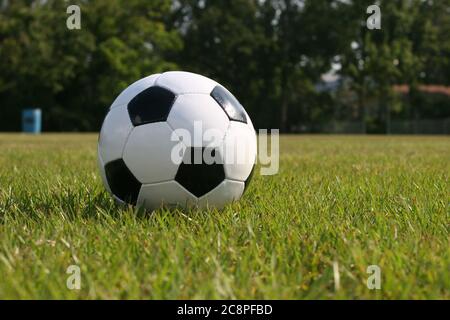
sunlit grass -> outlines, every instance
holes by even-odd
[[[159,211],[149,214],[117,206],[103,188],[96,167],[96,135],[0,135],[0,298],[152,298],[244,298],[304,299],[347,298],[379,299],[384,298],[450,298],[449,202],[450,196],[450,138],[443,137],[285,136],[281,138],[280,173],[274,176],[260,176],[257,171],[247,192],[241,201],[228,206],[222,211]],[[67,269],[71,264],[81,267],[81,291],[66,288]],[[368,265],[378,265],[381,269],[381,290],[369,290],[366,285]],[[339,289],[334,281],[333,264],[338,265],[340,284]]]

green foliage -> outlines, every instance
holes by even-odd
[[[50,299],[73,298],[90,299],[147,298],[162,299],[227,298],[250,299],[449,299],[450,279],[448,269],[450,262],[448,217],[450,212],[448,197],[450,165],[448,158],[450,139],[417,137],[281,136],[280,173],[275,176],[260,176],[258,169],[243,199],[220,210],[169,211],[158,210],[151,214],[117,206],[103,188],[96,166],[96,135],[45,135],[41,136],[1,135],[0,140],[0,186],[0,207],[0,299],[29,298]],[[368,266],[374,264],[381,267],[381,290],[369,290],[366,285]],[[75,264],[81,268],[81,290],[67,290],[67,267]],[[337,263],[340,271],[340,289],[335,288],[332,266]]]
[[[230,87],[242,101],[260,127],[280,127],[285,130],[298,121],[300,116],[313,117],[312,113],[308,113],[308,107],[317,102],[314,86],[322,73],[329,69],[329,60],[339,47],[339,37],[333,26],[339,17],[339,10],[328,1],[309,1],[304,6],[297,1],[269,1],[256,1],[241,0],[237,1],[209,1],[205,3],[198,1],[183,1],[181,20],[187,21],[184,50],[179,64],[193,70],[210,76]]]
[[[20,110],[33,105],[44,109],[44,130],[98,130],[105,111],[118,93],[131,83],[146,75],[176,69],[196,72],[212,77],[229,88],[245,104],[257,127],[280,128],[286,132],[301,124],[321,125],[333,119],[358,120],[365,126],[366,122],[389,121],[390,116],[408,118],[450,116],[448,102],[433,104],[434,99],[422,98],[418,91],[420,84],[450,85],[450,14],[450,1],[392,0],[378,1],[382,15],[382,30],[368,30],[366,26],[367,8],[374,1],[284,0],[238,0],[234,1],[174,0],[98,0],[72,1],[81,6],[81,30],[67,30],[66,2],[57,0],[39,1],[0,1],[0,99],[2,107],[0,130],[16,130],[20,128]],[[344,82],[339,93],[316,90],[322,76],[334,66]],[[392,93],[393,84],[408,84],[411,89],[406,102]],[[353,95],[357,98],[343,101],[340,97]],[[438,107],[439,113],[428,113]]]
[[[38,106],[44,109],[44,126],[46,130],[98,130],[103,115],[116,95],[132,82],[146,75],[176,68],[175,64],[165,56],[181,49],[182,44],[178,31],[167,28],[165,20],[170,11],[170,0],[145,2],[116,0],[76,1],[81,7],[81,30],[67,30],[66,25],[66,2],[53,0],[43,2],[15,1],[1,10],[0,23],[0,70],[1,68],[0,95],[5,109],[13,111],[18,119],[20,108],[27,106]],[[13,123],[14,128],[18,127],[17,123]]]
[[[349,28],[349,43],[346,50],[341,54],[342,67],[340,74],[351,79],[351,86],[358,96],[359,119],[365,124],[369,115],[367,99],[374,98],[379,100],[378,108],[390,105],[395,105],[392,89],[393,84],[407,84],[411,88],[409,104],[404,104],[401,108],[428,108],[418,101],[416,91],[419,83],[448,84],[447,76],[448,72],[448,40],[436,37],[447,27],[442,28],[440,20],[449,21],[448,14],[444,14],[450,10],[450,1],[442,1],[438,4],[428,1],[407,1],[403,0],[395,1],[379,1],[382,14],[382,30],[368,30],[365,25],[365,8],[373,1],[360,1],[349,7],[346,13],[353,26],[360,24],[360,28]],[[391,112],[389,108],[379,110],[385,117],[389,117]],[[435,71],[436,64],[447,67],[439,72]]]

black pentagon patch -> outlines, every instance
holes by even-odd
[[[187,148],[183,160],[178,169],[175,180],[191,193],[197,197],[200,197],[217,187],[225,178],[225,171],[222,163],[209,163],[212,161],[206,161],[201,157],[196,157],[195,153],[203,155],[204,148]],[[212,150],[210,154],[214,157],[215,150]]]
[[[232,120],[247,123],[246,115],[243,107],[235,97],[231,93],[221,86],[216,86],[210,94],[214,99],[223,109],[231,121]]]
[[[119,159],[111,162],[105,165],[105,171],[108,184],[113,194],[121,200],[132,205],[136,205],[137,199],[141,188],[141,184],[134,176],[128,168],[123,160]]]
[[[164,121],[166,120],[173,104],[175,100],[175,94],[164,88],[156,86],[152,86],[139,93],[128,103],[128,111],[132,122],[134,126],[137,126],[149,123]]]

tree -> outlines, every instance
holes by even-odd
[[[177,17],[177,24],[183,33],[184,49],[176,62],[185,70],[199,73],[211,77],[226,86],[241,101],[257,124],[267,123],[262,110],[264,108],[263,97],[271,94],[270,90],[267,90],[267,82],[271,77],[270,73],[271,63],[262,66],[262,61],[269,51],[270,41],[265,39],[257,17],[258,5],[257,0],[241,0],[233,1],[220,0],[216,1],[181,1]]]
[[[296,120],[293,116],[299,113],[293,112],[306,101],[304,97],[313,95],[314,84],[329,67],[330,59],[339,49],[339,35],[333,23],[338,17],[339,4],[324,0],[308,1],[272,1],[240,0],[231,2],[222,0],[220,1],[183,1],[179,11],[185,34],[185,48],[179,64],[188,66],[191,70],[209,75],[228,86],[244,103],[251,115],[255,114],[257,127],[265,127],[276,126],[287,132]]]
[[[410,105],[415,105],[411,111],[417,119],[420,105],[417,99],[417,89],[420,83],[429,81],[433,78],[442,83],[448,73],[442,70],[448,65],[448,53],[448,37],[438,38],[444,28],[437,24],[448,20],[449,3],[443,1],[438,4],[427,1],[410,0],[386,1],[379,2],[382,14],[382,25],[381,30],[368,30],[365,23],[365,10],[373,1],[358,1],[349,6],[345,12],[348,28],[347,32],[350,43],[340,55],[342,66],[340,72],[342,76],[351,80],[351,86],[358,98],[358,114],[362,124],[363,132],[366,132],[366,126],[368,119],[368,106],[367,99],[374,96],[379,100],[378,110],[369,110],[371,114],[384,121],[385,131],[389,132],[392,98],[392,85],[400,83],[406,83],[410,89],[409,94]],[[436,65],[444,68],[436,71]]]
[[[73,1],[81,7],[81,30],[67,30],[66,25],[66,3],[58,0],[38,1],[18,1],[10,2],[2,8],[0,19],[0,53],[2,57],[0,64],[2,72],[0,76],[0,98],[7,103],[10,117],[18,119],[21,108],[28,106],[41,107],[44,111],[44,126],[46,130],[98,130],[105,111],[117,94],[132,82],[146,75],[176,68],[176,65],[166,57],[181,49],[182,44],[178,31],[168,27],[165,22],[171,11],[171,0],[162,0],[147,2],[136,0],[117,0]]]
[[[374,1],[310,0],[154,0],[78,0],[70,3],[81,7],[81,30],[67,30],[66,25],[68,3],[58,0],[0,0],[0,100],[2,105],[1,130],[17,130],[20,125],[20,110],[25,107],[41,107],[44,111],[44,130],[98,130],[104,113],[116,95],[129,84],[146,75],[167,70],[180,69],[200,73],[215,79],[230,89],[245,106],[257,127],[277,127],[287,132],[300,124],[319,132],[322,125],[338,116],[342,119],[359,119],[364,131],[381,131],[384,125],[389,132],[390,116],[424,117],[430,115],[446,115],[446,102],[424,101],[418,89],[421,84],[450,84],[450,0],[434,1],[412,0],[380,0],[382,19],[381,30],[369,30],[366,26],[366,9]],[[356,95],[357,103],[350,102],[351,113],[340,97],[317,89],[322,75],[330,70],[332,66],[336,66],[343,82],[349,86],[346,96]],[[410,104],[399,104],[394,113],[391,109],[394,97],[391,87],[396,84],[408,84]],[[435,104],[440,111],[435,113]]]

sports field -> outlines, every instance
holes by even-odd
[[[32,136],[3,133],[0,137],[0,299],[21,298],[58,298],[107,299],[126,298],[149,299],[224,298],[323,299],[327,298],[390,299],[450,298],[450,137],[314,136],[281,136],[280,173],[273,176],[261,176],[257,170],[244,198],[220,211],[159,211],[149,214],[117,206],[103,188],[96,166],[97,135],[52,135]],[[67,269],[72,264],[81,268],[81,290],[69,290],[66,285]],[[381,272],[381,288],[372,290],[367,287],[368,265],[378,265]]]

